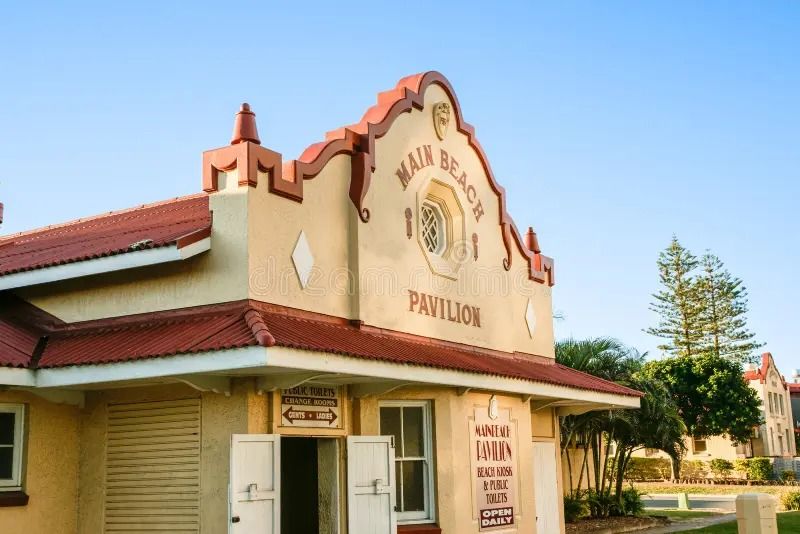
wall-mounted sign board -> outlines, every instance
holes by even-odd
[[[335,387],[305,385],[281,390],[281,416],[282,426],[295,427],[326,428],[341,428],[341,416],[342,394],[341,387]]]
[[[519,512],[516,506],[517,480],[517,452],[516,421],[511,420],[509,410],[498,410],[494,398],[488,407],[476,408],[474,418],[469,422],[472,477],[474,501],[473,515],[478,519],[479,531],[500,530],[516,530],[515,517]]]

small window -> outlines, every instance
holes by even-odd
[[[394,437],[395,445],[396,493],[396,509],[399,522],[425,522],[434,520],[433,475],[434,469],[432,447],[432,435],[430,406],[429,402],[392,402],[380,403],[380,431],[382,435],[390,435]]]
[[[773,400],[772,393],[768,393],[769,407],[769,411],[771,414],[774,413]]]
[[[23,441],[24,405],[0,404],[0,491],[12,491],[21,490],[22,481],[22,457]]]
[[[421,233],[424,245],[428,252],[439,255],[443,253],[446,247],[446,234],[445,221],[440,208],[435,204],[431,202],[425,202],[421,208]]]
[[[693,449],[694,453],[703,453],[707,451],[707,444],[705,439],[693,438]]]
[[[785,415],[784,406],[784,399],[783,395],[779,395],[779,400],[780,412],[781,416],[784,416]]]

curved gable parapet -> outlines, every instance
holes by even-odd
[[[362,222],[367,223],[370,218],[370,209],[363,204],[375,169],[375,141],[386,134],[401,114],[423,109],[426,89],[434,84],[440,86],[452,102],[456,129],[467,138],[470,147],[475,151],[488,178],[490,187],[498,199],[499,207],[498,220],[505,249],[504,268],[510,271],[513,260],[513,248],[517,250],[528,264],[529,278],[534,281],[552,286],[555,282],[553,259],[529,248],[507,210],[505,189],[497,182],[485,153],[475,134],[474,128],[464,120],[459,101],[449,81],[436,70],[403,77],[394,88],[378,95],[377,103],[368,109],[358,123],[328,132],[324,140],[308,146],[297,159],[281,162],[278,154],[256,144],[246,142],[204,153],[204,189],[209,192],[216,190],[216,177],[218,170],[226,171],[239,166],[237,162],[241,157],[244,174],[240,166],[239,184],[254,186],[257,182],[257,172],[269,173],[269,192],[299,202],[303,201],[304,181],[314,179],[334,156],[345,154],[351,156],[351,176],[349,196]]]
[[[551,258],[530,250],[525,244],[522,236],[507,210],[505,190],[496,179],[486,154],[476,136],[474,127],[465,121],[457,96],[452,86],[445,76],[435,70],[402,78],[394,89],[379,94],[377,103],[366,111],[358,123],[329,132],[324,141],[310,145],[298,159],[284,163],[282,177],[274,176],[271,180],[271,191],[302,202],[302,181],[314,178],[333,156],[345,153],[354,156],[350,192],[350,196],[363,222],[369,221],[369,211],[363,204],[375,166],[375,141],[386,133],[400,114],[423,109],[425,90],[432,84],[439,85],[453,102],[456,129],[466,136],[470,145],[479,157],[491,187],[498,198],[500,206],[499,221],[507,254],[502,263],[507,270],[511,268],[513,245],[528,262],[531,280],[554,285],[554,262]]]

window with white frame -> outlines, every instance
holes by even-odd
[[[773,402],[772,392],[768,392],[769,410],[770,414],[774,413]]]
[[[24,406],[16,404],[0,404],[0,491],[9,491],[20,490],[22,485],[22,462],[24,414]]]
[[[387,401],[380,403],[380,434],[393,436],[395,443],[396,501],[397,521],[409,523],[435,521],[435,515],[433,475],[434,471],[432,433],[432,419],[430,402],[424,401]]]

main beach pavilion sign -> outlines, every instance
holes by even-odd
[[[474,418],[469,422],[472,479],[474,503],[473,515],[478,519],[480,531],[503,530],[516,530],[515,516],[518,512],[516,503],[517,485],[517,450],[516,421],[510,420],[510,411],[506,409],[498,410],[496,398],[492,397],[489,407],[476,407]]]

